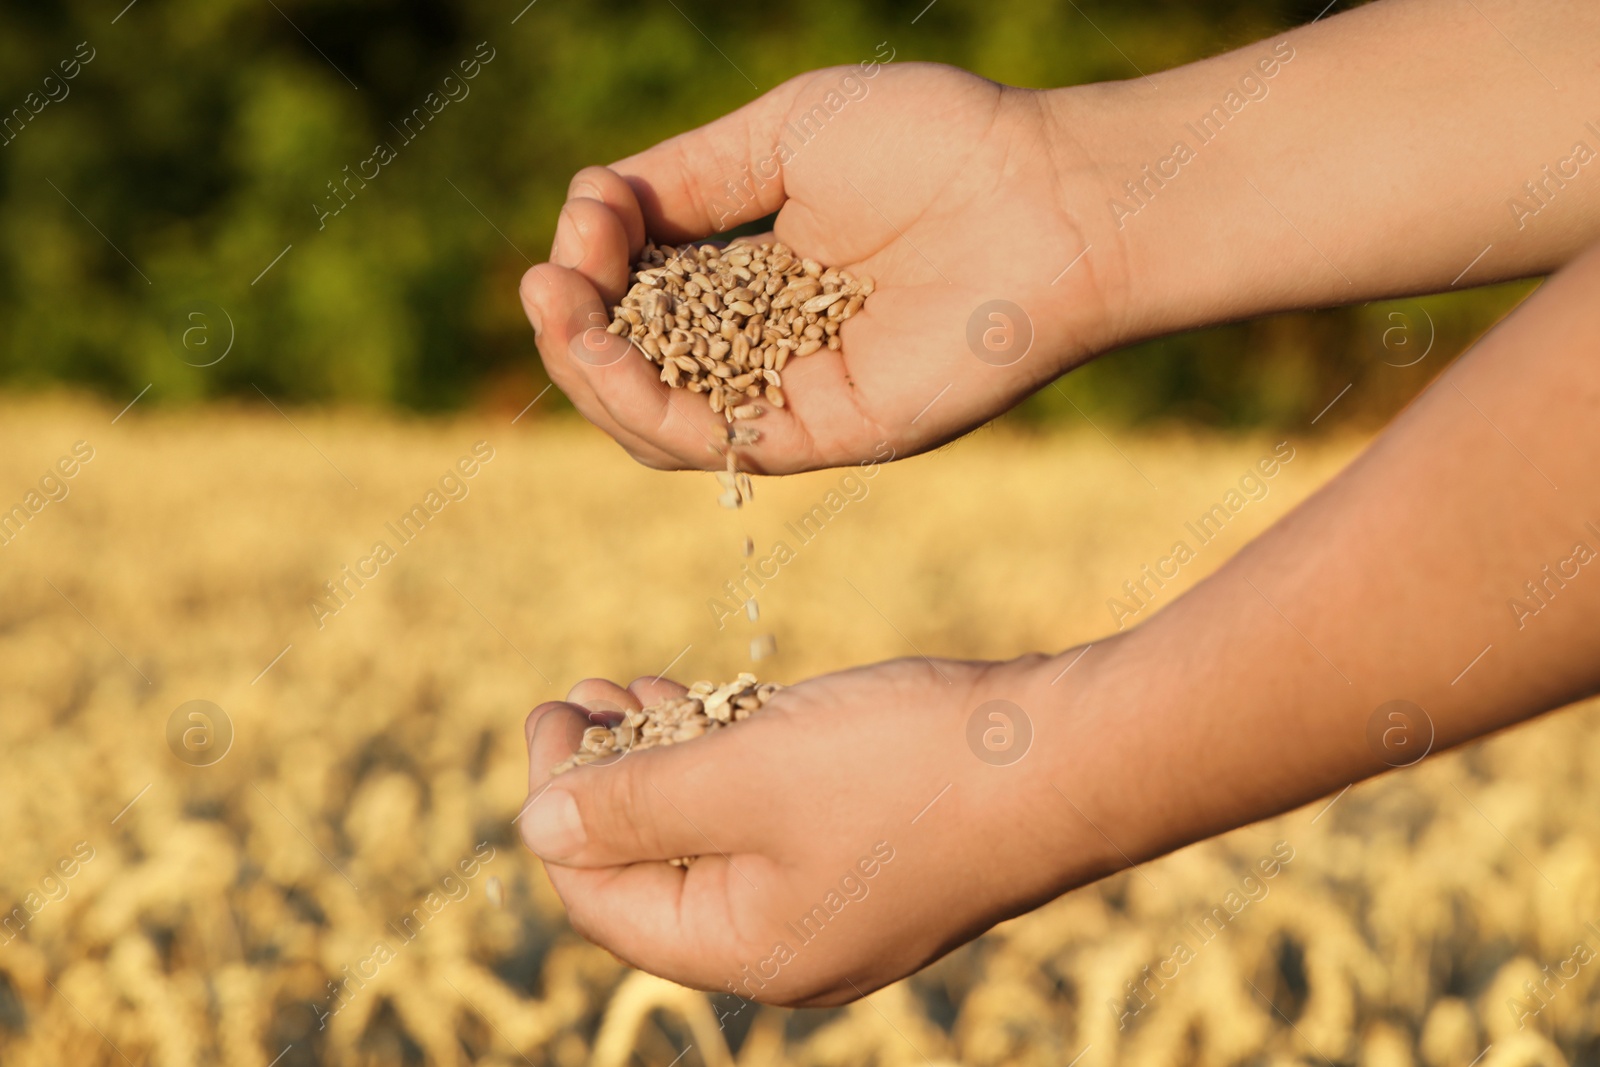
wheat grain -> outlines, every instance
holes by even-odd
[[[551,770],[553,776],[577,767],[619,757],[631,751],[679,743],[742,720],[761,707],[781,687],[774,683],[760,683],[752,673],[741,673],[735,681],[719,685],[704,681],[697,682],[685,693],[636,710],[624,712],[620,721],[611,726],[597,725],[585,729],[579,750]]]
[[[765,410],[759,400],[779,409],[787,406],[781,376],[789,357],[842,348],[839,325],[860,310],[875,288],[872,279],[798,257],[783,243],[663,246],[647,241],[629,276],[628,292],[613,310],[608,332],[627,337],[646,359],[660,368],[660,379],[669,386],[707,394],[709,406],[730,423],[758,418]]]
[[[615,726],[592,726],[585,730],[579,750],[551,770],[552,777],[584,765],[622,757],[631,751],[685,742],[745,719],[761,708],[780,687],[774,683],[759,683],[753,673],[742,673],[732,682],[719,685],[704,681],[696,682],[686,693],[637,710],[627,711]],[[686,869],[693,861],[694,857],[674,857],[667,862]]]

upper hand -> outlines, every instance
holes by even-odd
[[[1117,338],[1124,283],[1119,241],[1104,221],[1105,182],[1079,142],[1077,124],[1055,94],[1007,88],[953,68],[928,64],[873,65],[870,78],[858,67],[832,68],[797,77],[731,114],[610,166],[587,168],[574,176],[549,263],[536,266],[523,278],[522,295],[548,373],[581,411],[645,464],[666,468],[719,467],[726,425],[699,394],[669,389],[646,360],[600,331],[627,284],[629,267],[646,238],[676,242],[697,239],[778,211],[774,236],[803,255],[874,278],[877,291],[841,331],[843,348],[791,360],[784,373],[788,405],[759,418],[760,442],[740,451],[746,469],[773,474],[853,463],[882,455],[885,442],[901,457],[934,447],[977,426]],[[993,300],[1007,300],[1023,313],[983,307]]]

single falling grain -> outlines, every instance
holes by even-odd
[[[750,657],[752,661],[758,662],[763,659],[776,655],[777,647],[775,636],[771,634],[763,634],[751,640],[750,651]]]
[[[723,492],[719,497],[719,503],[723,508],[737,509],[753,499],[753,481],[748,474],[739,470],[737,453],[730,446],[724,454],[725,458],[725,470],[714,472]]]

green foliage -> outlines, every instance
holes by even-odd
[[[545,255],[569,175],[714,117],[796,72],[868,57],[886,39],[901,57],[953,62],[995,79],[1032,87],[1131,77],[1235,46],[1314,16],[1322,4],[1284,0],[1147,0],[1137,5],[1049,0],[921,0],[863,5],[843,0],[778,0],[745,7],[676,0],[435,0],[142,0],[70,0],[0,11],[0,109],[22,108],[0,145],[0,382],[25,387],[65,381],[125,399],[152,382],[152,403],[235,395],[442,409],[485,399],[529,397],[543,382],[515,293],[520,272]],[[1022,419],[1079,418],[1068,403],[1123,419],[1182,417],[1236,426],[1307,419],[1349,381],[1360,386],[1334,417],[1389,411],[1524,290],[1503,290],[1284,318],[1172,338],[1108,357],[1027,403]],[[1423,308],[1436,320],[1440,336],[1431,358],[1406,371],[1383,366],[1391,310],[1416,318]],[[483,42],[492,59],[409,141],[399,127]],[[396,152],[371,180],[348,180],[383,142]],[[81,41],[94,53],[74,80],[59,78]],[[58,99],[30,113],[53,73]]]

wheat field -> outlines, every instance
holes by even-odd
[[[637,468],[594,430],[535,408],[439,421],[254,407],[165,413],[147,400],[127,411],[66,396],[0,400],[0,509],[24,508],[0,547],[0,1062],[7,1066],[622,1065],[985,1065],[1345,1064],[1507,1067],[1592,1061],[1600,1044],[1595,958],[1600,942],[1600,792],[1596,708],[1579,707],[1078,891],[997,929],[923,973],[842,1010],[792,1013],[694,993],[628,970],[571,933],[538,865],[518,845],[510,822],[526,795],[523,714],[586,675],[724,678],[746,667],[752,625],[710,607],[739,569],[744,535],[762,544],[840,485],[839,473],[760,481],[752,508],[722,511],[712,477]],[[760,594],[779,652],[761,671],[776,681],[910,652],[992,657],[1089,641],[1112,626],[1107,601],[1278,440],[1098,432],[1086,426],[1042,435],[986,430],[949,449],[878,470]],[[1291,441],[1295,457],[1181,576],[1192,583],[1343,466],[1362,444],[1354,437]]]

